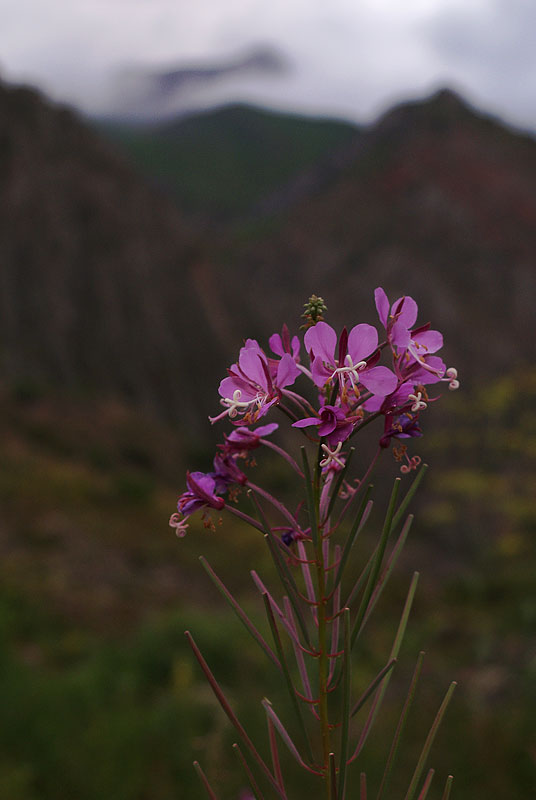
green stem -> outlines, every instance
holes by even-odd
[[[325,568],[323,554],[322,539],[320,534],[317,539],[316,551],[317,596],[319,601],[318,612],[318,649],[319,653],[318,662],[319,710],[322,742],[323,762],[326,780],[327,800],[332,800],[331,783],[328,778],[330,753],[330,736],[328,712],[328,693],[327,688],[328,666],[326,606],[325,577]]]

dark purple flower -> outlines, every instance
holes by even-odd
[[[380,446],[384,448],[388,447],[393,438],[401,439],[406,438],[417,438],[422,436],[422,432],[419,426],[418,417],[406,413],[397,417],[389,416],[385,416],[385,426],[384,433],[380,440]]]
[[[237,466],[235,457],[229,454],[223,454],[217,453],[214,458],[213,462],[214,468],[214,472],[210,474],[215,480],[216,491],[225,491],[230,484],[237,484],[244,485],[247,481],[247,476]]]
[[[252,430],[244,426],[234,428],[228,436],[225,436],[225,443],[222,447],[226,453],[240,453],[258,448],[260,446],[262,438],[271,434],[279,427],[277,423],[270,423]]]
[[[227,415],[232,419],[241,413],[243,421],[252,422],[265,415],[270,407],[279,401],[279,390],[293,383],[300,373],[291,355],[286,352],[278,363],[276,373],[272,375],[266,355],[255,340],[249,339],[240,351],[239,361],[228,369],[229,376],[221,381],[219,388],[221,403],[227,409],[219,415],[209,420],[213,423]]]
[[[343,347],[339,347],[339,361],[335,356],[337,345],[337,335],[333,328],[324,322],[319,322],[314,326],[308,329],[305,335],[304,340],[307,351],[312,354],[312,377],[316,386],[323,387],[327,382],[338,378],[342,390],[348,385],[355,390],[360,382],[372,394],[388,394],[395,389],[398,381],[396,375],[385,366],[375,366],[377,359],[374,355],[378,345],[378,334],[373,326],[363,323],[355,326],[348,335]],[[342,348],[345,353],[340,353]]]
[[[326,438],[330,447],[335,447],[340,443],[346,440],[352,432],[354,427],[352,420],[348,419],[343,408],[326,404],[319,410],[319,417],[312,417],[303,419],[293,423],[293,427],[302,428],[315,425],[318,426],[318,435]]]
[[[187,472],[186,481],[188,489],[180,497],[178,501],[178,511],[185,519],[194,512],[202,508],[208,507],[220,510],[225,506],[225,501],[216,494],[216,481],[212,475],[201,472]]]

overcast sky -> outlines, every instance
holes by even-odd
[[[25,80],[39,86],[54,97],[72,102],[90,111],[101,111],[110,101],[118,75],[123,69],[137,67],[164,68],[205,63],[240,55],[258,45],[273,46],[282,52],[294,66],[287,76],[236,86],[234,99],[259,100],[281,108],[333,114],[365,122],[398,99],[420,96],[440,85],[450,85],[478,105],[524,127],[536,128],[536,0],[306,0],[0,0],[0,75],[11,81]]]

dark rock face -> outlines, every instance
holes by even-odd
[[[1,304],[0,323],[3,368],[8,376],[27,375],[63,383],[115,391],[168,414],[175,414],[181,391],[180,377],[190,368],[189,319],[203,317],[189,275],[199,257],[196,240],[173,205],[147,188],[139,178],[69,110],[52,107],[31,90],[0,87],[0,257]]]

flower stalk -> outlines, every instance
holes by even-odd
[[[190,634],[186,636],[206,679],[249,754],[249,764],[238,744],[233,745],[255,798],[263,798],[266,790],[288,800],[290,783],[277,747],[282,741],[297,766],[318,781],[318,794],[329,800],[347,800],[374,792],[363,769],[355,773],[354,761],[363,766],[362,753],[379,713],[400,654],[419,575],[413,575],[390,653],[361,696],[353,698],[352,683],[357,647],[400,557],[414,518],[407,512],[427,469],[417,454],[408,454],[408,446],[422,436],[421,423],[439,396],[429,396],[446,382],[449,391],[459,388],[458,373],[437,355],[443,344],[442,335],[428,324],[416,327],[417,305],[411,297],[403,297],[391,304],[382,288],[375,291],[376,309],[385,333],[381,343],[376,327],[364,322],[338,334],[324,319],[325,302],[314,295],[306,306],[303,342],[308,363],[302,363],[302,342],[286,328],[270,337],[270,355],[256,341],[249,338],[218,388],[223,409],[210,422],[228,421],[232,428],[218,447],[210,473],[190,472],[170,524],[182,538],[192,513],[201,512],[205,527],[216,529],[211,515],[229,513],[264,537],[284,594],[279,600],[255,571],[250,572],[261,596],[273,642],[271,646],[204,558],[200,559],[208,577],[278,673],[288,701],[280,707],[265,697],[261,703],[266,718],[271,767],[266,763],[240,721]],[[369,478],[380,462],[380,456],[391,449],[402,477],[396,477],[375,547],[370,555],[356,557],[355,541],[373,516]],[[295,506],[252,479],[252,450],[275,451],[294,480],[300,480],[305,494]],[[404,800],[426,800],[434,773],[431,768],[422,781],[429,754],[454,688],[452,684],[433,722]],[[381,800],[391,777],[422,665],[421,655],[394,735],[376,798]],[[280,426],[259,421],[277,407],[291,423],[291,432],[306,439],[300,455],[270,438]],[[375,452],[369,464],[360,464],[361,479],[350,476],[361,448],[348,446],[355,436],[377,436]],[[207,795],[217,796],[197,761],[195,768]],[[284,711],[291,711],[298,734],[294,741]],[[415,478],[399,502],[402,482],[416,470]],[[297,381],[305,382],[305,393],[293,387]],[[452,780],[448,777],[443,796],[448,797]],[[245,509],[244,497],[254,508]]]

